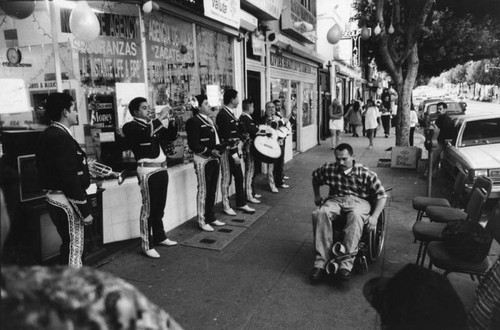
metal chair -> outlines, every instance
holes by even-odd
[[[416,241],[420,241],[419,249],[418,250],[416,264],[423,266],[427,250],[428,244],[433,241],[439,241],[443,238],[441,234],[446,225],[446,222],[426,222],[420,221],[415,223],[412,229],[413,234]],[[474,189],[473,193],[468,202],[464,220],[467,220],[479,222],[481,218],[483,207],[488,197],[487,193],[480,187]],[[458,209],[448,208],[449,213],[453,213]],[[457,211],[464,212],[459,210]]]
[[[479,221],[482,213],[482,208],[475,208],[469,209],[469,202],[465,210],[466,211],[456,208],[450,208],[435,206],[430,206],[425,209],[426,214],[429,218],[431,222],[437,222],[446,223],[452,221],[465,220],[468,218],[478,219],[476,220]],[[474,184],[471,193],[471,197],[475,189],[481,189],[485,194],[487,199],[488,199],[492,189],[493,184],[492,180],[484,176],[482,176],[477,178]],[[472,212],[476,212],[475,214]]]
[[[429,257],[429,270],[434,266],[444,270],[444,275],[446,276],[452,272],[465,273],[470,275],[474,281],[474,276],[479,278],[483,277],[498,257],[498,255],[490,255],[486,257],[481,261],[477,263],[468,262],[457,258],[449,253],[443,242],[437,241],[428,243],[427,253]],[[500,236],[500,211],[497,210],[497,214],[490,216],[486,225],[485,228],[498,243]]]
[[[429,206],[434,206],[447,207],[456,206],[460,204],[466,187],[465,184],[467,177],[466,173],[460,170],[456,178],[453,189],[451,203],[447,199],[443,198],[429,197],[422,196],[418,196],[413,199],[412,204],[413,208],[418,211],[417,216],[415,223],[421,221],[425,213],[426,208]]]

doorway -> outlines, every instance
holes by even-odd
[[[262,115],[262,109],[263,109],[261,101],[261,73],[257,71],[253,71],[247,70],[247,98],[253,99],[254,105],[254,112],[252,116],[256,122],[260,122]]]

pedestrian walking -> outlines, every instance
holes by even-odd
[[[369,144],[368,149],[372,149],[373,147],[373,139],[375,135],[376,130],[379,125],[380,119],[380,114],[378,109],[374,104],[372,99],[367,100],[367,107],[364,114],[365,118],[365,124],[367,135],[369,139]]]
[[[344,129],[344,122],[343,118],[344,112],[342,107],[337,99],[334,99],[331,104],[329,108],[329,115],[330,119],[329,123],[329,127],[331,134],[331,148],[333,151],[338,144],[339,144],[340,136],[341,131]]]

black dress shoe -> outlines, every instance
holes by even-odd
[[[337,273],[338,278],[343,281],[349,281],[351,277],[351,271],[350,271],[346,269],[340,269]]]
[[[312,270],[309,277],[310,277],[310,281],[313,283],[317,283],[323,279],[325,275],[325,271],[324,269],[315,267]]]

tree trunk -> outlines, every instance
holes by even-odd
[[[396,146],[409,146],[409,134],[410,128],[409,124],[410,120],[410,110],[412,101],[411,96],[417,76],[419,64],[417,43],[415,43],[411,53],[406,62],[406,73],[404,76],[404,80],[401,79],[398,87],[398,106],[396,126]]]

